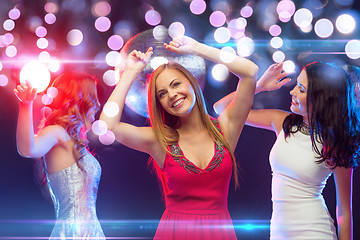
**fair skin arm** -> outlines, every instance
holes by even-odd
[[[240,134],[253,101],[257,73],[258,69],[257,65],[249,60],[238,56],[231,63],[225,63],[220,60],[220,50],[216,48],[200,43],[189,37],[184,36],[184,37],[172,40],[169,44],[165,44],[165,48],[179,54],[193,54],[214,62],[223,64],[234,74],[239,77],[241,76],[241,82],[238,86],[236,92],[236,97],[230,101],[229,105],[219,117],[218,119],[225,137],[234,152]]]
[[[131,86],[140,72],[144,69],[152,53],[152,48],[149,48],[146,53],[134,50],[128,56],[125,68],[118,83],[114,89],[107,102],[115,102],[119,107],[119,111],[117,115],[113,117],[108,117],[103,111],[100,116],[100,120],[104,121],[107,125],[109,130],[113,132],[117,141],[130,148],[150,154],[159,165],[162,166],[161,162],[165,157],[165,150],[163,150],[154,133],[151,127],[138,127],[121,121],[122,111],[123,111],[126,97]]]
[[[22,156],[30,158],[34,158],[41,157],[50,151],[52,147],[59,143],[59,142],[63,136],[63,131],[57,126],[50,126],[43,129],[38,135],[34,135],[33,118],[33,102],[36,97],[36,89],[33,89],[29,83],[21,83],[14,90],[15,95],[16,95],[20,102],[19,108],[19,112],[17,128],[16,136],[18,152]]]
[[[260,110],[250,110],[249,114],[246,120],[246,125],[265,129],[272,130],[278,135],[282,128],[282,124],[285,118],[289,113],[285,111],[274,109],[264,109]],[[292,74],[282,71],[283,62],[279,64],[274,64],[270,66],[257,82],[256,85],[255,94],[264,91],[270,91],[275,90],[280,88],[292,80],[289,78],[285,78],[287,75]],[[233,92],[223,98],[214,104],[214,108],[217,113],[221,113],[228,106],[235,96],[235,92]]]
[[[334,169],[334,177],[336,185],[336,213],[338,228],[338,234],[339,240],[352,240],[353,238],[352,234],[353,230],[352,221],[352,183],[353,169],[349,168],[347,169],[342,167],[338,167]]]

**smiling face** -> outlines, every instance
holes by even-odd
[[[195,93],[189,81],[183,73],[176,69],[170,68],[163,70],[159,75],[156,80],[155,87],[156,95],[160,103],[166,112],[172,115],[180,117],[186,116],[187,114],[191,112],[196,102],[196,98]]]
[[[295,87],[290,91],[291,97],[292,95],[292,100],[290,109],[292,112],[303,116],[305,121],[307,118],[307,98],[308,80],[307,75],[305,69],[303,69],[299,75],[297,79],[297,83]]]

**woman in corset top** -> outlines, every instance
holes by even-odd
[[[303,240],[328,240],[333,239],[348,240],[352,239],[352,180],[353,168],[358,165],[359,157],[359,107],[354,88],[354,82],[344,70],[328,63],[315,62],[305,66],[298,77],[296,85],[290,92],[292,99],[290,108],[291,112],[271,109],[251,110],[246,123],[251,126],[272,130],[276,133],[277,139],[270,153],[270,164],[273,172],[272,185],[272,194],[273,210],[270,231],[270,239]],[[278,81],[287,74],[282,71],[282,64],[275,64],[270,66],[265,75],[257,83],[256,92],[275,90],[289,81]],[[334,222],[327,209],[322,193],[328,178],[332,173],[336,184],[337,223],[338,229],[335,229]],[[215,104],[215,108],[219,113],[232,98],[231,94]]]
[[[97,160],[88,152],[86,134],[99,108],[99,103],[96,89],[97,79],[85,73],[73,73],[69,72],[61,75],[55,79],[52,85],[52,103],[48,105],[51,109],[51,113],[43,117],[36,135],[33,128],[33,103],[38,93],[28,82],[19,84],[14,91],[20,102],[17,129],[17,148],[21,156],[32,158],[42,158],[45,166],[44,177],[48,185],[55,209],[56,222],[49,239],[105,239],[104,235],[96,214],[96,205],[97,191],[101,173],[101,169]]]

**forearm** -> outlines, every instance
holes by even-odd
[[[26,103],[20,102],[19,107],[19,112],[16,135],[17,147],[17,148],[20,155],[25,157],[29,157],[34,146],[34,137],[33,116],[33,104],[32,102]]]
[[[347,214],[343,216],[337,216],[338,222],[337,220],[338,226],[338,232],[339,240],[351,240],[353,239],[352,232],[353,234],[352,218],[351,214]]]
[[[103,110],[100,116],[100,120],[105,121],[109,129],[112,129],[120,122],[122,113],[124,106],[126,97],[129,90],[132,84],[139,73],[135,70],[125,70],[121,75],[120,79],[118,83],[114,89],[112,93],[108,99],[105,105],[106,105],[111,102],[112,102],[118,105],[119,109],[118,113],[115,116],[111,117],[107,116]]]

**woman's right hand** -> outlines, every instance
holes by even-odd
[[[151,47],[144,53],[142,52],[137,50],[133,50],[128,56],[126,64],[126,69],[133,70],[140,72],[144,69],[148,62],[151,55],[152,55],[153,51],[152,47]]]
[[[32,87],[32,86],[27,80],[25,83],[21,83],[15,87],[14,92],[17,98],[23,103],[29,103],[34,101],[37,95],[37,89]]]

